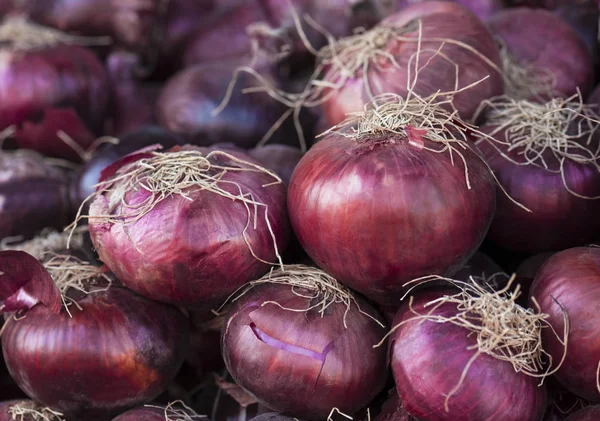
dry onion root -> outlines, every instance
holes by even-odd
[[[58,253],[71,248],[78,250],[84,248],[85,236],[88,231],[87,226],[76,227],[73,233],[69,232],[59,232],[53,229],[49,228],[42,230],[39,235],[30,240],[24,241],[22,236],[6,237],[0,241],[0,250],[21,250],[41,260],[50,253]]]
[[[203,420],[207,418],[206,416],[197,414],[193,409],[180,400],[170,402],[164,407],[152,405],[145,405],[146,408],[150,408],[159,410],[163,411],[165,421],[192,421]]]
[[[10,406],[7,411],[7,414],[11,416],[13,420],[20,421],[66,421],[62,413],[46,407],[41,407],[33,401],[23,401]]]

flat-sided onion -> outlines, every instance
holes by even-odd
[[[444,122],[442,107],[433,105],[435,98],[405,100],[399,97],[383,98],[381,103],[374,102],[372,112],[368,110],[341,126],[311,148],[300,161],[292,176],[288,191],[288,209],[293,229],[306,252],[317,264],[342,282],[381,304],[396,304],[405,291],[402,285],[408,280],[431,273],[440,274],[453,273],[466,263],[479,246],[486,234],[495,209],[495,185],[490,171],[477,153]],[[427,121],[422,121],[418,115],[428,115]],[[459,151],[461,158],[451,155]]]
[[[486,21],[496,13],[504,8],[504,4],[503,0],[445,0],[448,1],[454,1],[466,7],[478,16],[482,21]],[[427,1],[425,0],[396,0],[394,5],[397,11],[412,4]],[[380,0],[383,4],[386,0]]]
[[[197,414],[194,410],[181,402],[176,401],[165,406],[153,405],[147,405],[127,411],[113,419],[112,421],[194,421],[206,419],[206,416]]]
[[[550,258],[539,270],[531,287],[530,296],[539,304],[541,311],[550,315],[548,321],[556,331],[562,332],[564,327],[563,310],[567,313],[570,327],[566,358],[556,375],[561,384],[569,391],[594,403],[600,402],[600,392],[598,384],[598,369],[600,362],[600,347],[596,333],[600,319],[596,308],[600,298],[600,249],[593,247],[579,247],[559,252]],[[564,349],[563,345],[554,337],[550,331],[546,330],[543,337],[545,349],[555,362],[560,360]],[[536,305],[531,301],[530,305]]]
[[[545,368],[539,367],[536,358],[540,358],[538,323],[542,315],[537,316],[516,305],[513,300],[503,294],[490,294],[464,285],[460,294],[453,290],[423,291],[405,302],[396,316],[395,329],[390,339],[391,364],[400,399],[408,413],[422,421],[453,421],[458,420],[481,421],[540,421],[546,408],[546,390],[538,384],[540,380],[524,373],[543,374]]]
[[[596,421],[600,419],[600,405],[596,406],[592,406],[581,410],[569,416],[565,421]]]
[[[0,60],[2,64],[2,72],[0,76],[0,129],[14,134],[17,146],[35,150],[43,154],[78,161],[81,157],[76,148],[86,150],[100,133],[103,126],[110,93],[107,74],[101,62],[91,51],[76,45],[80,41],[52,29],[36,26],[19,18],[5,20],[0,29]],[[56,134],[60,131],[67,135],[60,137]],[[70,145],[70,141],[76,142],[75,149]]]
[[[49,306],[40,304],[7,320],[2,337],[2,347],[7,367],[14,380],[28,396],[72,419],[104,419],[129,407],[149,401],[159,395],[174,377],[183,361],[189,337],[188,321],[181,311],[174,307],[146,299],[125,288],[107,283],[110,278],[99,268],[70,256],[55,256],[45,263],[46,269],[34,259],[26,262],[18,255],[11,260],[5,257],[0,263],[0,270],[4,271],[21,264],[21,272],[12,272],[12,276],[24,276],[33,269],[24,265],[37,265],[55,281],[64,298],[65,307],[57,312]]]
[[[321,270],[301,265],[294,265],[270,273],[252,283],[235,297],[222,333],[222,351],[227,368],[236,382],[268,407],[287,415],[312,420],[325,419],[334,407],[346,414],[352,414],[366,405],[380,392],[386,382],[387,366],[384,347],[374,349],[373,345],[385,331],[375,310],[364,300],[355,295]]]
[[[503,51],[505,66],[505,77],[506,93],[513,97],[533,100],[537,98],[547,100],[557,95],[568,97],[576,93],[578,88],[585,96],[593,86],[594,76],[591,56],[584,42],[573,28],[552,12],[540,9],[516,8],[502,11],[496,14],[488,23],[493,34],[505,44]]]
[[[277,263],[277,250],[283,251],[288,242],[289,230],[285,207],[285,186],[272,174],[246,155],[235,151],[218,151],[188,147],[164,152],[142,152],[128,156],[105,169],[94,200],[90,208],[90,233],[101,260],[126,285],[144,296],[161,301],[189,307],[220,305],[236,288],[268,271],[269,263]]]

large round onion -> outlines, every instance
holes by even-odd
[[[531,88],[536,76],[554,79],[555,84],[552,90],[555,95],[562,95],[568,97],[576,93],[577,87],[585,96],[593,86],[593,68],[590,54],[585,43],[573,28],[552,12],[539,9],[517,8],[504,10],[495,15],[488,23],[493,34],[498,37],[506,44],[507,52],[512,58],[512,62],[528,70],[531,80],[521,80],[517,87],[507,86],[507,90],[513,95],[532,100],[540,96],[545,99],[552,95],[542,89],[537,95]],[[525,87],[524,91],[517,88],[518,86]]]
[[[358,141],[333,133],[319,142],[301,159],[292,176],[288,191],[288,208],[292,225],[301,244],[315,262],[342,282],[382,304],[396,304],[404,291],[402,285],[411,279],[433,273],[442,274],[454,272],[464,265],[479,246],[485,236],[495,209],[495,186],[491,174],[476,152],[468,147],[461,151],[469,169],[471,188],[467,188],[464,164],[455,160],[453,165],[449,153],[436,153],[414,146],[402,135],[384,135],[367,137]],[[424,146],[438,150],[440,146],[424,138]]]
[[[530,290],[530,296],[539,303],[541,311],[550,315],[549,322],[557,332],[563,332],[564,326],[563,308],[568,316],[570,329],[568,339],[566,358],[556,375],[563,386],[573,393],[595,403],[600,402],[600,392],[597,386],[597,369],[600,363],[600,346],[596,335],[599,318],[596,309],[600,294],[600,249],[593,247],[581,247],[563,251],[552,256],[539,270]],[[550,329],[546,329],[543,336],[544,348],[551,356],[554,361],[560,361],[564,353],[564,347],[551,332]]]
[[[394,93],[406,96],[409,83],[415,76],[415,63],[409,60],[418,52],[419,29],[417,19],[422,24],[422,40],[419,62],[422,69],[413,90],[417,94],[424,97],[439,91],[444,92],[454,91],[457,81],[459,89],[489,77],[472,88],[457,94],[452,102],[463,119],[469,119],[483,100],[502,93],[503,85],[499,53],[486,27],[473,13],[456,3],[440,1],[429,1],[412,5],[390,16],[364,37],[373,37],[378,31],[382,32],[374,42],[381,43],[382,54],[370,60],[367,75],[363,74],[363,65],[346,80],[341,88],[332,92],[326,90],[324,96],[330,97],[322,106],[325,118],[332,126],[345,119],[347,113],[362,110],[364,104],[370,101],[366,79],[373,94]],[[340,70],[335,64],[328,66],[322,78],[331,83],[341,83]],[[397,64],[383,58],[383,54],[391,54]],[[363,53],[370,54],[375,47],[368,45]],[[433,58],[435,52],[442,46],[443,40],[447,41],[441,49],[441,53]],[[347,47],[350,51],[358,45],[355,40]],[[446,59],[444,55],[451,58],[451,62]]]
[[[600,406],[592,406],[583,409],[569,416],[565,421],[596,421],[600,419]]]
[[[125,189],[124,201],[131,206],[161,195],[143,187],[143,181],[159,173],[143,171],[138,183],[125,178],[104,192],[102,185],[90,209],[90,234],[101,259],[125,285],[143,295],[156,300],[186,306],[216,306],[238,287],[267,271],[270,266],[265,262],[277,262],[275,242],[281,251],[288,243],[288,226],[285,207],[285,185],[273,184],[276,180],[265,170],[261,171],[258,163],[246,155],[235,151],[223,152],[191,147],[183,150],[126,157],[108,169],[104,176],[107,183],[111,184],[110,175],[120,166],[124,166],[115,175],[120,176],[141,170],[140,163],[165,162],[156,169],[176,171],[185,163],[187,169],[181,174],[202,180],[186,184],[182,196],[176,188],[154,205],[137,220],[122,222],[97,217],[109,214],[118,219],[119,215],[134,219],[140,216],[121,205],[110,207],[112,203],[119,203],[120,191]],[[214,186],[210,177],[216,176],[220,179]],[[259,205],[249,204],[250,197]],[[229,168],[221,176],[222,167]],[[215,193],[215,188],[220,188],[222,193]]]
[[[0,52],[2,67],[0,78],[0,131],[13,126],[16,144],[23,148],[33,149],[43,154],[79,161],[81,155],[56,134],[61,130],[84,151],[90,146],[102,129],[109,100],[108,77],[102,64],[92,52],[76,45],[68,45],[71,41],[62,34],[49,29],[28,24],[19,18],[5,21],[3,25],[4,30],[10,26],[13,36],[4,40]],[[25,36],[28,42],[22,41]]]
[[[438,303],[431,305],[431,301],[456,293],[452,290],[442,291],[426,291],[413,297],[413,302],[405,302],[393,321],[398,328],[390,338],[391,364],[399,395],[405,409],[420,421],[453,421],[458,420],[481,421],[539,421],[544,414],[546,403],[546,388],[538,386],[539,380],[516,371],[512,364],[484,352],[472,360],[478,349],[478,336],[468,329],[449,321],[443,322],[438,319],[456,317],[460,311],[455,302]],[[482,315],[470,314],[474,323],[477,318]],[[421,318],[416,315],[427,315],[431,318]],[[461,377],[466,369],[466,374],[461,384]],[[460,389],[453,390],[460,384]]]
[[[380,318],[370,305],[320,270],[299,265],[286,267],[284,271],[276,271],[255,282],[235,300],[229,312],[222,335],[222,351],[227,368],[236,382],[268,407],[291,416],[313,420],[325,419],[334,407],[347,414],[352,414],[366,405],[380,392],[386,381],[387,366],[384,347],[373,349],[373,345],[383,336],[386,330],[376,323]]]

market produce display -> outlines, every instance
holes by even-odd
[[[0,372],[0,421],[600,421],[600,277],[600,1],[591,0],[0,0]]]

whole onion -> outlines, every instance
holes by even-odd
[[[248,155],[260,162],[267,168],[277,173],[287,185],[289,183],[293,171],[303,155],[300,149],[288,145],[273,144],[251,149],[248,151]]]
[[[0,50],[2,69],[0,80],[0,130],[12,128],[17,146],[35,150],[43,154],[73,160],[81,160],[81,154],[77,149],[87,150],[102,129],[109,100],[108,78],[102,64],[92,52],[74,44],[78,42],[57,31],[27,23],[19,17],[4,21],[0,28],[2,43]],[[67,136],[56,135],[61,131]],[[71,147],[70,142],[76,143]]]
[[[403,121],[399,126],[355,132],[344,126],[328,135],[309,150],[300,161],[293,174],[288,190],[288,209],[292,226],[302,246],[317,265],[347,285],[381,304],[396,304],[405,291],[403,284],[411,279],[430,274],[450,274],[461,268],[475,252],[485,236],[495,210],[495,185],[489,170],[478,154],[465,141],[459,141],[444,123],[431,125],[411,116],[405,107],[414,107],[415,114],[432,112],[430,122],[446,114],[438,108],[423,107],[421,99],[410,100],[408,105],[397,97],[392,101],[374,105],[375,113],[366,112],[349,125],[352,130],[364,126],[385,127],[386,121]],[[449,151],[449,138],[462,145],[458,150]],[[463,158],[451,158],[450,154],[458,151]],[[464,173],[467,165],[469,176]]]
[[[405,302],[395,318],[395,330],[390,339],[391,364],[398,392],[404,407],[409,414],[422,421],[473,420],[538,421],[542,418],[546,405],[546,392],[544,387],[538,385],[539,379],[526,375],[508,360],[503,360],[496,357],[519,354],[526,342],[518,343],[523,338],[531,334],[534,339],[538,334],[532,330],[523,309],[518,310],[514,303],[500,296],[484,295],[471,287],[463,291],[470,297],[457,296],[454,290],[424,291]],[[498,336],[500,342],[490,346]],[[505,322],[498,322],[501,313]],[[533,347],[540,344],[533,343],[528,346]]]
[[[89,223],[92,240],[101,260],[128,287],[149,298],[188,307],[207,307],[221,304],[235,289],[267,271],[270,263],[277,262],[277,250],[283,250],[287,244],[289,231],[285,207],[285,186],[247,155],[233,151],[217,151],[199,148],[186,148],[162,152],[148,152],[131,155],[105,169],[101,185],[91,206]]]
[[[585,96],[592,87],[594,81],[592,59],[585,43],[573,28],[552,12],[539,9],[517,8],[500,11],[488,22],[491,32],[505,44],[506,63],[505,70],[507,77],[506,89],[508,94],[515,97],[533,100],[540,98],[547,100],[556,95],[568,97],[576,93],[578,88]],[[516,77],[510,75],[516,71]]]
[[[43,157],[32,151],[0,151],[0,238],[12,236],[18,236],[29,238],[46,227],[61,229],[68,223],[70,216],[67,179],[61,171],[50,166],[44,161]]]
[[[232,61],[193,66],[182,71],[169,80],[163,89],[158,100],[156,112],[160,125],[179,135],[186,137],[192,143],[203,146],[207,146],[220,142],[230,142],[245,148],[254,147],[267,133],[285,111],[280,104],[265,94],[243,94],[242,89],[257,85],[253,76],[241,74],[226,107],[217,115],[212,115],[225,96],[235,68],[242,63],[238,61]],[[272,142],[291,141],[283,128],[275,133]],[[274,78],[263,74],[266,79],[276,83]]]
[[[492,17],[493,15],[504,8],[504,4],[503,0],[446,0],[449,1],[453,1],[462,5],[473,12],[475,14],[483,21],[485,21]],[[394,6],[395,10],[399,10],[412,4],[424,2],[426,0],[396,0]],[[386,0],[380,1],[383,3]]]
[[[222,335],[222,351],[227,368],[238,385],[247,390],[266,406],[284,414],[310,420],[325,419],[334,407],[344,413],[351,414],[368,404],[382,389],[386,381],[387,366],[385,352],[382,347],[374,349],[373,345],[385,331],[379,321],[380,317],[366,301],[354,295],[327,274],[317,269],[294,264],[273,272],[252,283],[234,299]]]
[[[566,418],[565,421],[597,421],[600,417],[600,406],[596,405],[597,406],[593,406],[586,408],[582,409]]]
[[[27,395],[44,405],[75,419],[104,419],[131,406],[149,401],[159,395],[176,374],[185,356],[189,333],[188,320],[177,308],[148,300],[123,287],[106,284],[107,277],[97,268],[72,257],[57,256],[44,264],[65,297],[66,308],[57,312],[45,305],[36,305],[19,318],[7,320],[2,337],[2,347],[7,367],[14,380]],[[3,260],[1,270],[7,269],[12,262]]]
[[[174,402],[165,406],[149,405],[129,410],[116,417],[111,421],[174,421],[178,420],[193,421],[206,419],[206,416],[197,414],[194,410],[181,402]]]
[[[557,379],[569,391],[593,403],[600,403],[600,392],[597,386],[597,369],[600,362],[600,348],[595,334],[598,323],[598,317],[594,309],[600,293],[600,249],[593,247],[582,247],[565,250],[552,256],[539,270],[530,290],[530,304],[534,306],[533,299],[539,304],[542,312],[549,314],[548,321],[556,331],[562,332],[564,328],[563,311],[568,315],[569,324],[568,341],[565,360],[556,374]],[[553,336],[550,330],[546,329],[543,336],[544,348],[555,361],[560,361],[564,352],[564,345]]]
[[[463,119],[469,119],[483,100],[502,93],[503,85],[499,53],[486,27],[473,13],[456,3],[440,1],[430,1],[412,5],[388,17],[381,23],[363,35],[338,40],[335,50],[330,46],[319,63],[323,70],[319,79],[336,86],[336,88],[315,88],[314,95],[322,105],[324,116],[331,126],[345,120],[346,113],[359,111],[372,99],[369,90],[374,94],[393,93],[406,96],[409,89],[422,97],[438,92],[449,92],[479,82],[473,87],[453,96],[452,103]],[[416,57],[419,58],[420,73],[415,77]],[[385,58],[384,54],[390,54],[395,60]],[[350,69],[341,70],[341,64]],[[366,75],[363,71],[367,64],[368,68]]]

